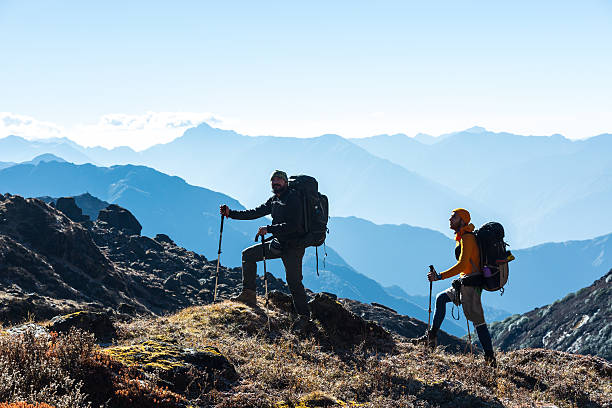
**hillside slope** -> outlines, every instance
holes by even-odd
[[[531,347],[539,347],[575,353],[596,355],[612,361],[612,269],[607,274],[592,284],[553,303],[521,315],[514,315],[500,322],[493,323],[490,328],[494,344],[504,350],[513,350]]]
[[[412,346],[402,335],[347,333],[343,324],[331,327],[318,320],[309,335],[295,335],[289,329],[291,318],[282,308],[273,303],[268,310],[270,327],[268,331],[264,301],[260,299],[259,307],[253,309],[231,302],[188,308],[169,316],[146,319],[139,318],[118,324],[119,337],[115,345],[101,349],[91,345],[91,340],[77,332],[48,339],[28,333],[15,336],[0,334],[0,369],[11,369],[15,375],[8,377],[0,391],[0,397],[11,402],[24,397],[33,402],[56,403],[58,408],[85,408],[89,402],[111,408],[240,408],[391,407],[458,408],[547,407],[551,406],[597,408],[607,407],[612,397],[612,364],[602,359],[539,349],[530,349],[498,354],[498,367],[495,371],[484,363],[482,356],[447,352],[439,348],[434,354],[419,346]],[[63,398],[56,394],[45,395],[40,378],[53,367],[53,384]],[[14,390],[24,391],[17,397]],[[70,387],[76,379],[79,385]]]

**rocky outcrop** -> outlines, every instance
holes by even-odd
[[[117,333],[113,323],[108,313],[85,311],[79,311],[67,315],[57,316],[53,318],[47,328],[50,331],[61,333],[67,333],[72,329],[77,329],[92,333],[97,341],[103,343],[109,343],[116,337]]]
[[[495,322],[490,327],[494,345],[504,350],[513,350],[525,348],[544,348],[581,354],[597,355],[612,361],[612,269],[606,275],[589,286],[567,296],[563,299],[521,315],[514,315],[501,322]]]
[[[121,303],[133,304],[139,311],[145,308],[137,305],[129,292],[126,276],[122,274],[94,242],[90,232],[81,225],[70,220],[65,214],[37,199],[27,199],[17,196],[5,195],[0,203],[0,288],[6,300],[0,303],[0,319],[5,322],[18,322],[30,316],[42,319],[82,309],[99,310],[116,307]]]
[[[46,319],[83,310],[117,313],[126,317],[136,314],[164,314],[192,305],[210,303],[213,297],[215,265],[208,262],[205,257],[177,246],[167,235],[159,234],[155,239],[133,234],[134,230],[122,224],[114,227],[105,221],[98,220],[87,229],[84,225],[72,221],[62,212],[38,199],[28,199],[8,195],[0,195],[0,293],[4,298],[0,305],[0,322],[15,323],[30,317]],[[241,287],[241,272],[239,268],[231,269],[221,268],[219,274],[219,298],[225,298],[237,295]],[[268,283],[270,289],[288,291],[283,281],[270,276]],[[124,214],[127,221],[134,217],[127,210],[114,207],[106,213]],[[263,293],[263,283],[260,276],[259,291]]]
[[[342,304],[356,315],[364,319],[377,322],[385,329],[393,333],[409,338],[415,338],[424,334],[427,328],[425,323],[415,318],[399,314],[393,310],[382,305],[370,305],[349,299],[341,299]],[[438,345],[443,347],[450,352],[461,351],[465,350],[466,342],[441,330],[438,335]]]
[[[55,206],[58,210],[62,212],[69,218],[73,221],[78,223],[90,221],[89,216],[83,214],[82,210],[76,204],[74,197],[62,197],[57,199]]]
[[[115,204],[110,204],[108,207],[100,211],[97,220],[104,223],[109,227],[113,227],[132,235],[140,235],[142,228],[141,224],[138,221],[129,211]]]
[[[333,294],[325,292],[314,294],[309,304],[311,311],[312,318],[318,320],[326,332],[326,336],[333,338],[335,343],[354,344],[366,340],[390,340],[389,333],[409,338],[419,337],[426,331],[427,325],[419,320],[411,317],[399,314],[389,308],[382,305],[377,306],[343,298],[339,299]],[[441,330],[438,337],[438,344],[450,352],[459,352],[466,350],[466,342]],[[271,291],[268,296],[271,305],[290,314],[293,310],[292,298],[288,294],[278,291]]]
[[[338,343],[353,343],[357,344],[365,340],[390,340],[390,334],[378,324],[374,322],[365,320],[347,309],[334,297],[324,293],[317,293],[309,303],[312,317],[319,321],[328,335]]]
[[[148,372],[156,372],[165,383],[172,384],[172,389],[178,392],[197,395],[207,388],[214,387],[218,389],[224,389],[239,377],[231,362],[214,347],[208,347],[197,349],[183,347],[171,340],[160,337],[140,342],[132,345],[107,348],[104,352],[126,365],[136,365]]]
[[[58,201],[65,198],[70,198],[74,199],[75,205],[80,209],[82,215],[88,217],[88,220],[92,221],[97,219],[99,212],[109,206],[110,204],[95,197],[88,193],[83,194],[71,197],[61,197],[59,198],[47,196],[42,196],[37,198],[57,208],[66,214],[72,219],[63,208],[57,206]],[[75,222],[83,222],[82,220]]]

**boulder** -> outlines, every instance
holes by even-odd
[[[200,284],[199,280],[189,273],[185,272],[180,272],[176,274],[176,278],[178,279],[182,286],[191,286],[195,288],[199,288]]]
[[[271,304],[275,307],[287,313],[292,313],[294,309],[291,295],[290,295],[278,290],[273,290],[268,293],[268,299]]]
[[[133,235],[140,235],[142,227],[138,220],[134,217],[130,211],[115,204],[111,204],[106,208],[100,211],[98,216],[98,220],[104,222],[110,226],[122,230],[127,233]]]
[[[172,384],[173,391],[199,394],[202,390],[212,386],[218,389],[224,389],[239,377],[233,365],[216,347],[206,347],[199,349],[188,348],[180,346],[170,339],[160,337],[144,341],[133,345],[112,347],[104,350],[110,356],[126,365],[138,366],[145,371],[157,372],[161,379],[168,384]]]
[[[73,221],[78,223],[90,221],[89,216],[83,214],[81,208],[78,207],[74,198],[75,197],[60,197],[55,204],[56,209],[60,211]]]
[[[117,335],[116,330],[108,314],[100,312],[82,311],[77,312],[62,316],[57,316],[52,319],[50,324],[47,330],[61,333],[65,333],[69,331],[73,328],[78,329],[92,333],[98,342],[105,343],[111,342]]]
[[[159,242],[167,243],[173,245],[175,245],[174,241],[167,235],[165,234],[157,234],[154,239]]]
[[[312,317],[318,320],[329,336],[338,341],[355,344],[367,339],[391,340],[391,335],[384,328],[373,322],[364,320],[344,307],[339,301],[324,293],[317,293],[313,299],[309,302]]]
[[[177,291],[181,287],[181,283],[179,279],[176,275],[172,275],[163,282],[163,288],[167,290],[173,292],[173,291]]]
[[[17,336],[22,335],[28,333],[32,333],[36,338],[41,337],[45,338],[50,337],[49,330],[46,328],[37,324],[31,323],[26,323],[21,325],[13,327],[5,331],[6,334],[13,336]]]

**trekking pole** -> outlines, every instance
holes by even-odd
[[[430,281],[429,284],[429,300],[428,319],[428,330],[427,328],[428,334],[430,330],[431,312],[432,312],[431,307],[432,287],[432,281]],[[433,265],[429,265],[430,272],[435,272]]]
[[[263,258],[264,274],[265,296],[265,308],[267,319],[268,332],[269,330],[270,332],[270,319],[268,307],[268,289],[267,274],[266,263],[265,244],[264,237],[265,236],[261,235],[262,248]]]
[[[473,348],[471,339],[471,335],[469,325],[469,321],[466,315],[466,321],[468,334],[468,338],[470,349],[470,353],[473,354]],[[467,343],[464,352],[464,353],[467,352]]]
[[[220,234],[218,252],[217,267],[216,265],[215,282],[214,292],[213,303],[217,302],[216,301],[218,284],[218,277],[220,262],[221,247],[223,228],[225,215],[221,214]]]

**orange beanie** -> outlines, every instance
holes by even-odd
[[[453,212],[457,213],[459,216],[464,222],[467,226],[470,223],[471,219],[470,212],[463,208],[456,208],[458,209],[454,209]]]

